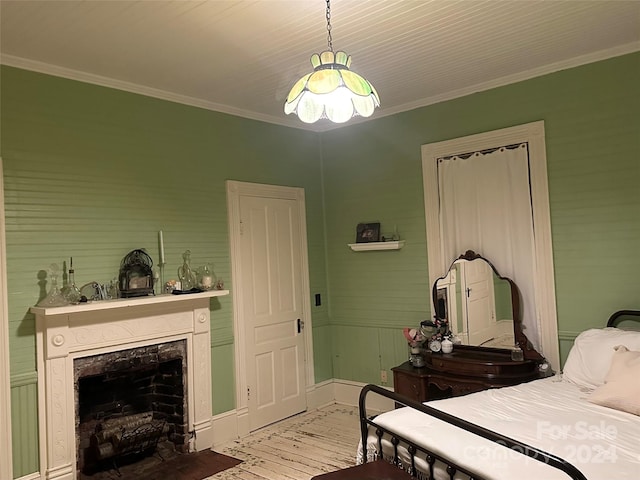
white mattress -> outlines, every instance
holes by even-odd
[[[488,390],[465,396],[429,402],[428,405],[535,447],[562,458],[575,466],[590,480],[609,480],[640,479],[640,417],[593,404],[585,400],[588,393],[558,376],[505,388]],[[399,434],[420,445],[428,446],[433,452],[444,455],[473,472],[490,479],[503,480],[552,480],[569,478],[566,474],[554,468],[524,456],[470,433],[409,408],[401,408],[377,416],[374,422]],[[369,456],[376,448],[378,439],[371,433],[368,442]],[[439,468],[436,472],[436,479],[450,477]],[[409,457],[406,451],[401,451],[401,460],[408,462]],[[392,452],[387,441],[383,446],[387,456]],[[426,472],[424,461],[418,468]],[[362,461],[360,447],[357,461]]]

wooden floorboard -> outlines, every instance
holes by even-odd
[[[242,439],[228,443],[215,450],[219,452],[243,460],[241,464],[210,477],[206,480],[309,480],[313,476],[349,467],[354,465],[359,436],[359,422],[357,408],[337,405],[327,407],[295,416],[260,430]]]
[[[263,447],[261,448],[253,447],[256,448],[253,452],[244,452],[247,454],[255,453],[265,460],[278,466],[278,470],[292,478],[296,478],[302,475],[307,475],[321,467],[319,465],[311,466],[306,463],[298,461],[291,455],[279,455],[283,452],[275,453],[272,449],[269,451]]]

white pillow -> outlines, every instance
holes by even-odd
[[[593,389],[605,384],[605,378],[610,367],[615,347],[622,344],[631,350],[640,350],[640,331],[628,331],[610,327],[600,329],[589,329],[579,334],[576,338],[573,346],[570,351],[563,370],[563,378],[581,387]]]
[[[606,383],[595,390],[587,399],[591,402],[603,406],[623,411],[640,416],[640,383],[637,378],[640,378],[640,351],[630,351],[623,345],[617,347],[612,359],[611,365],[606,378]]]

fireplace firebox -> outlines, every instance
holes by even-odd
[[[158,442],[162,440],[172,442],[176,451],[183,453],[188,452],[187,392],[186,383],[187,375],[186,342],[182,340],[117,351],[109,353],[79,358],[74,361],[74,378],[76,406],[76,435],[78,472],[91,474],[99,470],[118,468],[119,462],[154,453]]]

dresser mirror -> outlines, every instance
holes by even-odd
[[[453,262],[446,274],[434,283],[432,293],[436,319],[447,319],[452,334],[460,340],[463,347],[509,350],[518,344],[524,353],[526,359],[538,359],[543,358],[533,348],[522,330],[520,295],[518,287],[511,279],[501,276],[489,261],[473,251],[468,251]]]

